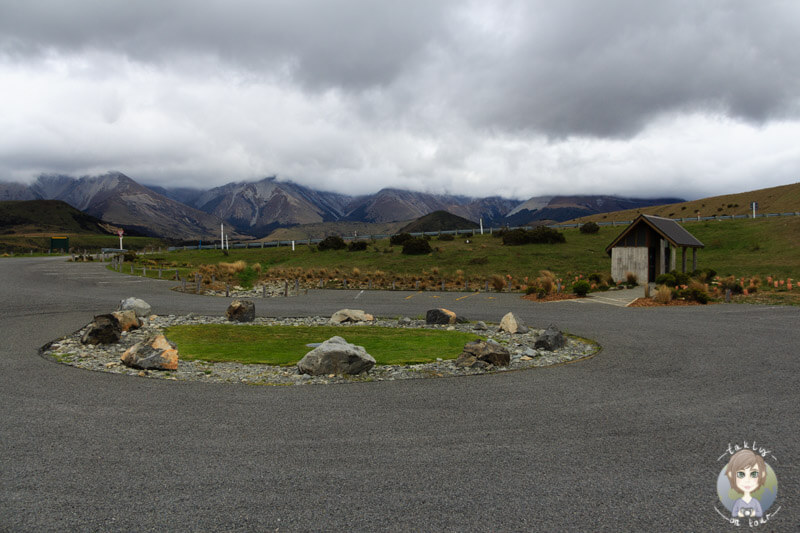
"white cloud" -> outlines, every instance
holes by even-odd
[[[146,184],[205,187],[274,175],[316,188],[356,194],[392,187],[482,196],[495,194],[520,198],[543,194],[594,194],[703,196],[791,182],[800,180],[800,68],[793,53],[800,45],[800,10],[791,2],[764,2],[731,9],[726,2],[658,4],[614,0],[597,10],[582,2],[402,3],[397,5],[351,0],[332,8],[330,2],[257,3],[205,2],[200,10],[179,2],[140,2],[119,10],[104,3],[73,2],[69,4],[32,1],[2,8],[8,15],[0,23],[0,131],[11,133],[0,136],[0,180],[30,180],[40,173],[95,174],[117,169]]]

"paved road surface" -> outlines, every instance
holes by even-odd
[[[570,365],[490,376],[326,386],[270,387],[172,382],[84,371],[39,358],[37,347],[86,324],[94,314],[111,311],[124,296],[136,295],[150,302],[157,313],[224,313],[227,300],[171,293],[170,282],[138,279],[105,271],[98,265],[72,265],[59,260],[13,258],[0,261],[0,403],[0,531],[248,531],[337,530],[360,531],[735,531],[716,513],[715,478],[725,463],[717,460],[729,444],[756,441],[773,451],[772,463],[779,477],[778,514],[761,530],[796,531],[800,522],[800,447],[799,384],[800,308],[733,305],[661,309],[642,309],[570,303],[532,304],[512,295],[327,291],[256,302],[259,316],[325,315],[347,305],[385,316],[418,315],[435,306],[445,306],[474,319],[496,321],[511,309],[536,328],[553,322],[570,332],[598,340],[605,349],[593,359]]]

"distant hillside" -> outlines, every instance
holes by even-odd
[[[627,209],[633,209],[684,201],[679,198],[662,198],[648,199],[593,195],[591,196],[567,196],[535,197],[518,206],[507,214],[503,221],[504,226],[522,226],[545,222],[558,222],[600,213],[604,213]]]
[[[327,222],[299,225],[286,228],[278,228],[260,241],[280,241],[312,239],[320,239],[330,235],[351,236],[356,234],[360,236],[375,235],[389,235],[398,233],[400,228],[409,221],[381,223],[374,223],[342,221],[338,222]]]
[[[479,225],[471,221],[448,212],[439,210],[423,216],[417,219],[400,229],[401,233],[427,232],[459,230],[464,229],[474,229],[479,227]]]
[[[625,210],[577,218],[571,221],[581,223],[591,221],[599,222],[632,220],[640,214],[648,214],[671,218],[683,218],[733,215],[752,214],[750,205],[753,200],[758,203],[757,213],[769,213],[800,212],[800,182],[795,184],[780,186],[733,194],[710,197],[698,200]]]
[[[78,210],[61,200],[30,200],[28,201],[8,201],[0,202],[0,233],[5,235],[14,234],[59,233],[80,234],[110,234],[109,228],[102,220]]]

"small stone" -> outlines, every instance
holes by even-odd
[[[407,326],[412,324],[412,320],[408,317],[403,317],[398,320],[398,324],[402,326]]]
[[[526,355],[521,357],[520,356],[520,361],[529,361],[533,359],[532,357]]]
[[[239,323],[248,322],[252,322],[255,318],[255,306],[253,302],[248,300],[234,300],[229,306],[226,312],[226,318],[230,321],[241,322]]]
[[[448,331],[454,331],[456,328],[454,326],[450,326],[445,329]]]
[[[330,324],[339,324],[347,322],[370,322],[374,321],[374,316],[370,314],[366,313],[362,310],[350,309],[341,309],[333,314],[330,319]]]
[[[457,319],[456,313],[452,311],[442,308],[432,309],[427,311],[426,316],[426,323],[428,324],[447,325],[456,323]]]
[[[502,319],[498,328],[498,331],[504,331],[511,334],[523,334],[529,331],[527,327],[511,312],[508,312]]]
[[[151,306],[141,299],[133,297],[129,297],[121,301],[119,308],[120,311],[133,310],[137,317],[147,317],[151,312]]]
[[[487,330],[487,326],[485,322],[481,321],[478,321],[473,327],[474,330],[479,331],[483,331]]]
[[[136,374],[140,377],[145,377],[149,374],[144,370],[143,370],[137,373],[139,374]]]

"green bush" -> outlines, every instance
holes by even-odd
[[[562,243],[566,242],[564,235],[555,229],[544,226],[539,226],[535,228],[527,231],[520,228],[502,232],[503,245],[543,244],[549,244]]]
[[[320,242],[317,247],[320,251],[335,250],[340,250],[346,248],[347,246],[344,241],[340,236],[336,235],[332,235],[327,237]]]
[[[580,232],[586,234],[595,234],[599,232],[599,225],[594,222],[587,222],[580,227]]]
[[[588,275],[588,280],[595,283],[601,283],[603,280],[603,275],[600,273],[592,273]]]
[[[348,244],[347,250],[351,252],[358,251],[365,251],[367,248],[367,242],[365,241],[353,241]]]
[[[501,236],[504,245],[521,245],[528,244],[528,237],[527,232],[523,229],[513,229],[515,230],[504,231]]]
[[[692,288],[688,290],[689,294],[688,297],[693,300],[699,303],[703,304],[707,304],[709,300],[709,296],[706,291],[698,288]]]
[[[584,280],[580,280],[576,282],[572,286],[573,293],[581,297],[586,296],[590,289],[590,285],[588,281]]]
[[[407,241],[413,238],[410,234],[406,233],[399,234],[395,234],[390,237],[390,245],[404,245],[406,241]]]
[[[439,241],[454,241],[455,237],[451,234],[440,234],[438,238]]]
[[[402,253],[408,255],[425,255],[431,253],[432,249],[427,240],[420,238],[412,238],[404,242],[403,246]]]
[[[258,278],[259,273],[250,266],[248,266],[243,270],[236,274],[239,281],[239,285],[246,289],[251,289]]]
[[[677,283],[675,277],[671,274],[661,274],[656,277],[655,282],[658,285],[665,285],[669,287],[675,287]]]

